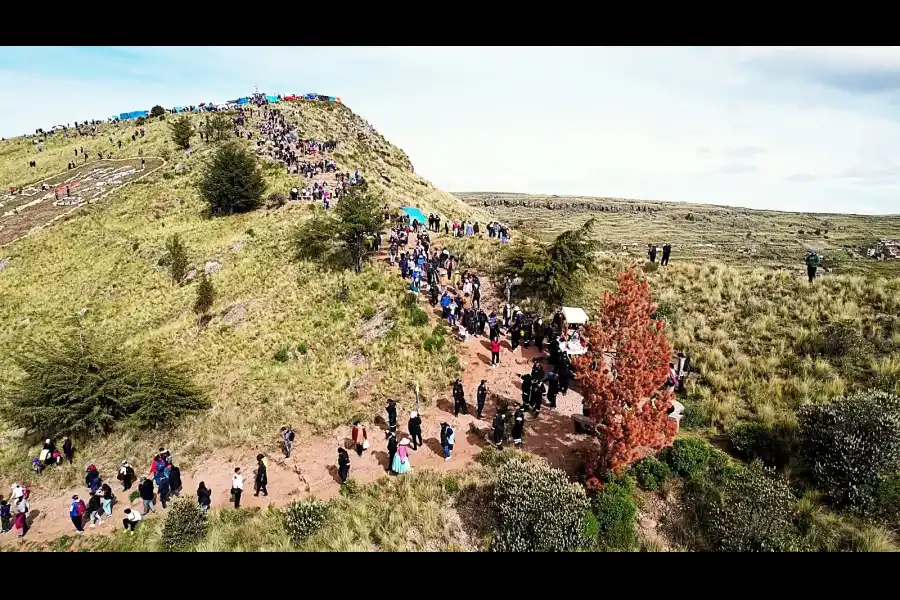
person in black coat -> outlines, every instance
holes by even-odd
[[[388,465],[387,470],[389,473],[392,472],[392,467],[394,456],[396,453],[398,445],[395,434],[393,432],[389,432],[388,435],[387,447],[388,455]]]
[[[144,510],[141,516],[145,516],[150,512],[155,512],[154,503],[155,505],[154,487],[153,480],[148,478],[144,477],[138,486],[139,495],[143,502]]]
[[[564,397],[566,395],[572,378],[572,372],[570,363],[566,355],[561,361],[558,378],[559,377],[560,391]]]
[[[511,434],[515,445],[518,449],[522,447],[522,439],[524,431],[525,415],[524,407],[520,406],[515,414]]]
[[[268,495],[267,490],[267,469],[263,460],[264,456],[263,454],[257,454],[257,467],[254,487],[255,491],[254,496],[258,496],[261,491],[265,497]]]
[[[422,438],[421,419],[416,411],[410,413],[410,418],[408,422],[408,429],[410,436],[410,443],[414,452],[419,445],[424,445]]]
[[[482,379],[477,389],[476,400],[476,417],[481,420],[484,407],[486,400],[487,389],[486,388],[486,380]]]
[[[197,493],[198,503],[205,514],[211,506],[211,490],[206,487],[205,483],[201,481],[198,486]]]
[[[338,448],[338,472],[341,484],[343,485],[349,477],[350,467],[350,459],[347,450],[343,448]]]
[[[74,450],[71,440],[67,437],[65,437],[63,443],[63,453],[68,463],[70,464],[72,463]]]
[[[505,427],[505,414],[499,411],[498,411],[493,418],[492,427],[492,440],[498,450],[502,450],[503,446]]]
[[[530,405],[536,417],[538,415],[543,401],[544,385],[542,379],[533,379],[530,397]]]
[[[458,416],[460,412],[468,415],[463,386],[460,378],[457,378],[453,388],[454,404],[454,410],[455,416]]]
[[[176,466],[172,465],[169,470],[168,477],[171,492],[176,498],[180,496],[182,486],[182,482],[180,474],[180,468]]]
[[[389,434],[393,434],[396,435],[397,427],[397,410],[395,401],[393,399],[389,399],[386,409],[388,417]]]
[[[165,471],[163,471],[159,477],[158,486],[158,495],[162,508],[165,509],[167,504],[171,487],[170,486],[170,481]]]
[[[559,379],[557,374],[554,372],[549,375],[547,382],[547,400],[550,407],[555,409],[557,396],[559,390]]]
[[[529,405],[530,401],[531,392],[532,384],[532,375],[529,373],[524,375],[519,375],[522,381],[521,386],[521,403],[524,405]]]

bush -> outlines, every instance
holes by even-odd
[[[782,468],[787,465],[791,457],[791,445],[789,441],[789,433],[780,428],[772,429],[759,422],[747,422],[738,424],[728,429],[727,434],[729,443],[738,456],[747,461],[758,459],[767,465]]]
[[[266,203],[267,208],[272,209],[278,208],[284,206],[287,201],[285,195],[277,192],[274,192],[268,196]]]
[[[150,115],[152,117],[158,117],[166,115],[166,111],[161,105],[156,105],[151,108]]]
[[[664,451],[665,460],[674,472],[680,475],[689,477],[698,473],[704,469],[710,457],[711,449],[708,443],[698,438],[680,438],[675,440],[672,446]]]
[[[366,305],[362,310],[361,315],[362,319],[367,321],[373,318],[376,314],[376,310],[374,306],[370,305]]]
[[[756,462],[749,468],[739,468],[725,477],[719,501],[708,508],[705,529],[710,547],[713,551],[736,552],[769,551],[795,551],[798,542],[796,529],[794,525],[794,507],[796,499],[791,492],[786,481],[763,467],[760,462]]]
[[[289,350],[285,347],[280,347],[275,353],[273,357],[275,361],[282,363],[288,362],[289,358]]]
[[[187,272],[188,262],[187,251],[185,246],[178,234],[174,234],[167,244],[167,260],[170,269],[170,273],[173,283],[178,284],[183,280]]]
[[[591,501],[593,511],[596,516],[598,524],[598,545],[602,548],[608,550],[630,550],[634,545],[636,538],[636,523],[637,507],[628,486],[613,482],[605,485],[595,494]]]
[[[194,134],[193,126],[188,115],[182,115],[169,123],[171,137],[177,146],[187,150],[190,146],[190,141]]]
[[[491,547],[492,551],[511,552],[534,551],[571,551],[582,545],[583,517],[589,506],[584,488],[570,482],[562,471],[553,469],[542,463],[511,460],[499,468],[492,503],[498,517],[500,530]]]
[[[162,533],[162,544],[165,549],[171,551],[188,550],[202,539],[206,533],[207,525],[206,516],[196,501],[190,498],[178,498],[168,508]]]
[[[305,342],[301,342],[298,346],[297,348],[297,352],[302,355],[303,355],[307,354],[308,350],[308,346]]]
[[[445,345],[445,338],[441,335],[434,335],[432,334],[425,338],[423,345],[423,349],[431,353],[435,353],[441,351]]]
[[[162,354],[152,350],[146,355],[123,351],[123,345],[117,341],[102,342],[87,332],[72,332],[58,345],[44,344],[13,358],[26,376],[10,385],[8,398],[0,407],[0,413],[9,422],[41,437],[77,436],[83,438],[106,433],[122,422],[137,428],[153,428],[168,425],[185,414],[206,408],[209,404],[182,365],[169,363]]]
[[[316,500],[305,500],[303,501],[295,501],[287,505],[283,510],[284,527],[293,544],[300,545],[323,526],[327,520],[329,512],[329,503]]]
[[[797,413],[799,425],[800,452],[810,469],[813,479],[825,490],[828,497],[835,503],[851,505],[864,512],[873,504],[875,490],[882,476],[900,470],[900,398],[887,392],[869,391],[837,399],[828,403],[802,406]]]
[[[667,465],[656,458],[651,456],[642,459],[638,461],[631,466],[631,470],[641,488],[647,491],[654,491],[660,488],[671,475],[671,471]]]
[[[234,141],[220,147],[207,167],[198,186],[201,195],[209,204],[212,216],[225,215],[249,211],[259,207],[262,201],[262,195],[266,188],[266,184],[255,157],[246,149]]]
[[[146,118],[142,116],[139,116],[135,121],[135,126],[139,127],[143,127],[146,123]]]
[[[900,525],[900,473],[894,473],[882,477],[875,489],[874,494],[874,516],[879,520],[883,522],[890,528],[896,530]]]
[[[409,310],[409,316],[411,324],[416,327],[423,326],[428,324],[428,316],[426,312],[420,308],[414,307]]]
[[[807,349],[807,354],[819,354],[829,358],[854,358],[866,353],[868,341],[863,335],[858,327],[853,322],[840,322],[827,324],[812,340],[811,347]]]

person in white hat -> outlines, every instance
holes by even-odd
[[[422,430],[421,428],[422,424],[421,419],[417,411],[411,411],[408,423],[408,430],[411,438],[412,450],[416,450],[419,445],[424,445],[422,437]],[[410,439],[405,439],[406,443],[410,443]]]
[[[392,468],[395,473],[399,475],[409,471],[411,467],[408,452],[408,448],[410,441],[407,437],[400,441],[400,442],[393,459]]]

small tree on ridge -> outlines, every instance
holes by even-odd
[[[187,115],[183,115],[169,123],[172,140],[180,147],[187,149],[190,147],[190,141],[194,134],[193,126],[190,119]]]
[[[200,193],[209,204],[212,216],[225,215],[252,210],[260,206],[262,202],[262,196],[266,188],[266,182],[254,156],[243,147],[235,142],[230,142],[218,148],[198,185]]]
[[[178,234],[174,234],[170,240],[168,246],[168,258],[170,270],[170,274],[174,283],[177,284],[182,281],[187,271],[188,262],[187,251]]]
[[[212,283],[207,275],[203,272],[198,286],[196,299],[193,308],[194,312],[198,315],[198,333],[203,318],[211,309],[213,305],[215,293]]]

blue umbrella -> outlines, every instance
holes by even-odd
[[[426,224],[426,216],[418,208],[412,207],[402,207],[401,211],[407,215],[408,215],[411,221],[415,220],[422,224]]]

